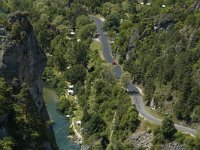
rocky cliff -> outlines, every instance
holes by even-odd
[[[45,107],[43,97],[42,75],[44,71],[47,61],[46,56],[44,52],[38,44],[36,37],[34,34],[33,28],[28,19],[28,12],[15,12],[17,13],[10,14],[8,18],[8,24],[7,28],[8,30],[8,34],[4,43],[3,44],[1,52],[1,60],[2,60],[0,68],[0,76],[6,80],[9,85],[16,79],[20,82],[20,87],[24,83],[26,83],[33,98],[38,112],[37,113],[42,117],[41,123],[42,122],[49,120],[48,114]],[[43,148],[48,150],[52,150],[52,145],[56,145],[55,138],[51,145],[48,141],[39,141],[43,143]],[[53,131],[51,126],[49,125],[48,135],[53,135]],[[0,130],[0,133],[3,132],[3,130]],[[37,145],[33,146],[37,148]],[[31,112],[35,114],[36,112]]]
[[[17,12],[13,14],[10,14],[8,18],[8,22],[11,27],[11,31],[9,36],[4,44],[3,48],[2,65],[0,69],[0,74],[8,81],[6,82],[10,82],[15,78],[19,79],[20,83],[27,83],[30,88],[30,90],[36,102],[36,106],[40,112],[43,107],[42,87],[42,83],[41,78],[45,67],[47,62],[46,56],[44,52],[39,46],[37,42],[36,38],[34,34],[33,29],[27,17],[28,17],[28,13],[24,12],[23,13]]]

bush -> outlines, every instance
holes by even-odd
[[[107,30],[111,30],[118,31],[118,29],[120,25],[120,15],[117,13],[113,13],[109,15],[106,17],[105,25],[104,23],[104,29]]]
[[[153,133],[154,135],[153,142],[152,142],[154,145],[159,144],[163,144],[165,141],[165,139],[161,131],[160,127],[159,127],[155,129]]]
[[[175,136],[174,135],[177,131],[175,127],[173,122],[172,121],[169,117],[165,117],[162,122],[161,131],[165,139],[171,139]]]
[[[75,108],[75,107],[74,103],[69,101],[65,96],[63,96],[59,99],[61,100],[57,103],[57,109],[63,113],[72,115]]]
[[[183,133],[179,132],[178,131],[175,135],[175,140],[179,143],[183,144],[186,137]]]

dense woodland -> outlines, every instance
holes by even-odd
[[[118,59],[119,63],[124,65],[124,68],[132,74],[134,83],[143,85],[145,92],[145,100],[148,105],[152,99],[154,99],[156,107],[160,112],[167,112],[173,115],[176,119],[185,121],[188,123],[199,122],[200,87],[199,84],[199,60],[200,56],[199,43],[199,14],[200,16],[199,8],[195,8],[195,1],[153,1],[150,6],[148,5],[135,5],[134,14],[130,11],[123,13],[117,13],[113,10],[110,14],[105,14],[107,19],[105,26],[105,29],[110,30],[110,28],[114,31],[110,34],[116,34],[119,36],[115,39],[115,44],[113,44],[113,51]],[[132,5],[125,5],[125,1],[123,5],[129,7]],[[160,7],[165,3],[165,7]],[[118,21],[122,18],[121,22]],[[128,10],[127,8],[123,10]]]
[[[199,126],[200,118],[200,50],[199,35],[200,37],[199,23],[200,9],[198,0],[153,0],[148,6],[147,3],[141,4],[136,1],[122,0],[83,0],[53,0],[49,1],[45,0],[6,0],[0,3],[0,8],[6,13],[18,11],[28,11],[35,32],[37,36],[38,41],[48,56],[48,64],[45,71],[43,79],[50,86],[58,89],[58,93],[62,95],[66,86],[66,80],[75,86],[79,104],[84,111],[82,121],[84,130],[83,134],[84,138],[84,144],[90,144],[93,149],[105,149],[112,150],[131,149],[132,145],[127,140],[130,135],[137,129],[140,123],[136,109],[131,105],[131,101],[127,93],[121,88],[123,84],[123,80],[118,81],[114,77],[111,71],[111,66],[107,65],[100,59],[98,50],[92,51],[90,47],[96,30],[96,26],[88,16],[90,14],[100,14],[106,18],[104,29],[108,34],[111,41],[115,41],[112,45],[112,51],[118,63],[122,65],[125,70],[131,73],[131,78],[135,84],[140,84],[144,87],[145,99],[146,104],[149,105],[152,98],[155,102],[157,111],[164,114],[168,113],[174,120],[183,121],[188,125],[195,123]],[[180,143],[184,143],[187,149],[196,150],[200,149],[199,138],[185,137],[174,129],[173,122],[167,117],[163,122],[163,126],[154,131],[153,149],[160,149],[159,145],[176,138]],[[29,135],[27,142],[32,141],[35,136],[43,136],[39,134],[34,130],[26,131],[22,128],[20,133],[12,133],[14,138],[5,138],[0,141],[0,146],[11,146],[11,150],[14,145],[20,146],[21,141],[12,140],[23,132]],[[59,106],[63,112],[73,112],[73,105],[63,101]],[[6,102],[2,99],[0,103],[9,103],[12,107],[2,111],[17,111],[12,105],[13,102]],[[6,20],[4,16],[0,16],[2,24],[6,24]],[[23,106],[19,106],[24,108],[30,105],[22,102]],[[19,91],[18,95],[23,94],[24,87]],[[2,80],[3,88],[6,83]],[[89,68],[93,68],[91,72]]]
[[[46,140],[47,141],[54,139],[52,138],[48,135],[47,129],[45,125],[45,122],[40,116],[35,105],[35,102],[30,93],[29,90],[28,86],[24,83],[21,87],[18,80],[14,79],[11,85],[7,84],[4,79],[0,78],[0,109],[1,121],[1,125],[5,127],[4,124],[8,125],[6,130],[8,131],[8,136],[4,137],[0,142],[0,149],[5,150],[19,149],[24,150],[28,148],[34,147],[35,144],[37,148],[42,150],[43,145],[42,141]],[[6,120],[2,118],[7,118],[7,120]]]

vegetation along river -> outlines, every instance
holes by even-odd
[[[57,101],[58,101],[56,92],[53,90],[48,88],[44,88],[44,97],[46,106],[50,119],[56,123],[54,124],[53,128],[56,140],[56,142],[59,148],[59,150],[80,150],[80,146],[77,144],[76,144],[68,139],[67,138],[68,135],[67,130],[68,126],[69,128],[69,123],[65,116],[57,111],[56,106]]]

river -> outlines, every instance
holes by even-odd
[[[0,16],[3,15],[5,16],[6,15],[0,8]]]
[[[57,96],[55,91],[47,88],[44,88],[44,95],[45,103],[50,119],[54,121],[55,122],[55,126],[54,124],[53,128],[56,140],[56,142],[59,148],[59,150],[80,150],[80,145],[77,144],[67,139],[68,134],[67,131],[68,126],[69,128],[69,123],[65,116],[66,115],[64,115],[60,113],[56,110],[56,106],[57,100],[58,102]]]

